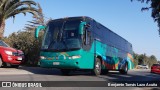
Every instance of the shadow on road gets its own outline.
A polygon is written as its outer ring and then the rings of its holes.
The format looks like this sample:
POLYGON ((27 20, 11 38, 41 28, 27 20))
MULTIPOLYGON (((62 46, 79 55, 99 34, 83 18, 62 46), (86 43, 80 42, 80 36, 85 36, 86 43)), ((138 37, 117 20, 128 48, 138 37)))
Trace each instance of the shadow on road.
POLYGON ((143 90, 160 90, 160 75, 158 74, 154 74, 149 72, 151 71, 145 71, 141 70, 143 71, 133 71, 128 73, 130 74, 123 75, 117 72, 109 72, 107 75, 101 76, 98 77, 101 78, 109 82, 116 83, 121 83, 121 82, 125 83, 129 82, 130 83, 137 83, 135 84, 140 83, 155 83, 153 82, 157 83, 158 87, 149 87, 137 86, 140 88, 147 88, 143 90))
MULTIPOLYGON (((26 67, 22 66, 16 69, 23 70, 24 70, 34 74, 48 75, 62 75, 61 71, 58 69, 52 68, 48 68, 34 67, 26 67)), ((76 76, 83 75, 92 76, 91 72, 87 71, 74 71, 70 72, 71 73, 67 76, 76 76)))
MULTIPOLYGON (((101 75, 97 77, 100 78, 102 80, 109 82, 118 83, 122 81, 125 82, 133 82, 138 81, 143 82, 147 82, 151 81, 160 82, 160 75, 158 74, 156 74, 150 73, 149 69, 148 71, 144 70, 138 71, 131 70, 127 75, 121 74, 118 72, 109 72, 109 73, 105 75, 101 75)), ((32 67, 20 67, 17 69, 22 70, 24 70, 34 74, 47 75, 55 75, 60 76, 62 75, 60 71, 61 70, 48 68, 32 67)), ((77 71, 75 72, 71 72, 70 76, 69 74, 70 77, 75 76, 93 76, 89 71, 87 72, 77 71)), ((153 88, 148 87, 151 89, 144 89, 147 90, 160 90, 160 88, 158 87, 151 87, 153 88)), ((143 88, 145 87, 141 87, 139 88, 143 88)), ((95 75, 94 77, 96 77, 95 75)))
POLYGON ((48 75, 58 75, 62 73, 57 69, 46 68, 34 67, 28 67, 22 66, 16 69, 23 70, 24 70, 34 74, 48 75))
MULTIPOLYGON (((112 81, 117 81, 117 79, 120 81, 132 81, 130 80, 135 81, 135 80, 144 81, 160 81, 160 76, 159 74, 155 74, 148 72, 150 71, 143 70, 145 71, 141 70, 143 71, 129 71, 129 73, 127 75, 123 74, 121 74, 117 71, 107 73, 109 74, 99 76, 99 78, 102 78, 106 80, 110 80, 110 77, 112 81), (158 79, 157 77, 158 77, 159 77, 158 79)), ((17 69, 24 70, 25 70, 34 74, 50 75, 61 75, 61 71, 58 69, 53 68, 49 68, 33 67, 26 67, 22 66, 17 69)), ((93 76, 90 71, 75 71, 71 72, 70 76, 86 75, 89 76, 87 75, 93 76)))

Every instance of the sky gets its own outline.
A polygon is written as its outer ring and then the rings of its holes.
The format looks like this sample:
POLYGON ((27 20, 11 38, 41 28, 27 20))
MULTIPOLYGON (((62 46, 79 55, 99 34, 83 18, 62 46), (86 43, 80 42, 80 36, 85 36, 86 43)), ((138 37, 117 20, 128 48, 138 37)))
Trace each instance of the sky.
MULTIPOLYGON (((160 59, 160 38, 158 34, 158 29, 157 24, 153 19, 151 16, 151 10, 141 12, 141 8, 144 7, 150 6, 150 4, 147 4, 141 3, 135 0, 132 2, 129 0, 33 0, 36 2, 40 4, 43 10, 44 16, 45 14, 45 19, 47 20, 50 18, 54 19, 66 17, 81 16, 88 16, 94 19, 113 31, 127 40, 131 43, 132 43, 133 49, 134 52, 140 54, 144 54, 144 53, 149 56, 151 55, 155 55, 159 61, 160 59)), ((25 17, 23 14, 19 14, 19 16, 18 14, 13 22, 13 18, 9 18, 6 22, 6 26, 4 35, 7 36, 14 32, 16 32, 23 29, 25 25, 25 24, 29 24, 26 22, 32 20, 32 15, 28 13, 25 17)))

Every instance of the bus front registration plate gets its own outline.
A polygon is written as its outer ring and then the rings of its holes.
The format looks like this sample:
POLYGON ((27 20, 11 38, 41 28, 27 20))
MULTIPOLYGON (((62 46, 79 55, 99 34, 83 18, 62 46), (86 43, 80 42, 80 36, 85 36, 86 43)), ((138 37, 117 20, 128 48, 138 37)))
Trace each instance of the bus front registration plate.
POLYGON ((59 65, 61 63, 57 62, 53 62, 53 65, 59 65))

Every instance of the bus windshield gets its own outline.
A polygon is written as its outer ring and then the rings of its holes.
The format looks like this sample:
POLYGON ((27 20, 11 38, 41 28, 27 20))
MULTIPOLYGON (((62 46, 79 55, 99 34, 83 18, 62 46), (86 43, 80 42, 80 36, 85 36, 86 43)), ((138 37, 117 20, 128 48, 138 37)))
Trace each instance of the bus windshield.
POLYGON ((79 28, 80 20, 75 20, 67 21, 57 20, 59 21, 54 21, 49 23, 47 27, 47 28, 44 38, 42 45, 42 48, 40 49, 44 50, 61 51, 67 51, 71 50, 80 49, 81 47, 80 40, 80 36, 78 32, 80 30, 78 30, 79 28))

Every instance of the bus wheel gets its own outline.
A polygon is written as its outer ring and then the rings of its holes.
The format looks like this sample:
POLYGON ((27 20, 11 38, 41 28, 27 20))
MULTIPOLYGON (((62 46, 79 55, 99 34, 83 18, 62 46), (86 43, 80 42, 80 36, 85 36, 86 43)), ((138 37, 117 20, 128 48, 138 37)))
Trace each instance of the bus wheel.
POLYGON ((96 58, 95 64, 94 67, 94 74, 97 76, 101 74, 101 62, 99 58, 96 58))
POLYGON ((106 70, 102 70, 101 73, 103 75, 104 75, 108 74, 109 70, 105 69, 106 70))
POLYGON ((62 76, 63 75, 69 75, 70 71, 69 69, 61 69, 62 76))
POLYGON ((124 69, 120 70, 120 73, 123 74, 127 74, 128 70, 128 64, 126 62, 124 69))

